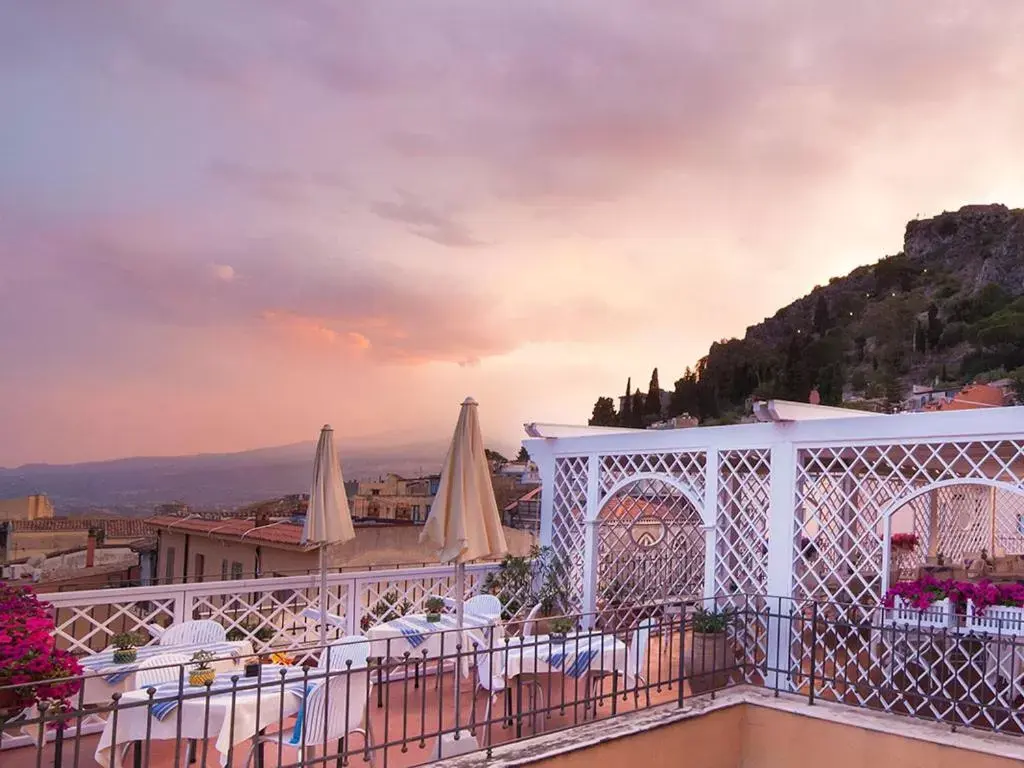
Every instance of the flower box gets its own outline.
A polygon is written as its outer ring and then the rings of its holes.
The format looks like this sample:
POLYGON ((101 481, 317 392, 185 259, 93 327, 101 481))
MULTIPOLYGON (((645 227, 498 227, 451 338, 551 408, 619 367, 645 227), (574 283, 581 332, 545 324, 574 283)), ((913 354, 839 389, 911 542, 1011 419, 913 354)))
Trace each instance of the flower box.
POLYGON ((982 612, 976 610, 973 600, 969 600, 967 606, 966 622, 965 626, 967 630, 980 633, 1017 637, 1024 637, 1024 607, 993 605, 989 606, 982 612))
POLYGON ((955 624, 956 618, 951 600, 947 598, 933 602, 925 610, 920 610, 898 595, 893 598, 893 607, 885 610, 885 624, 910 628, 945 629, 952 628, 955 624))

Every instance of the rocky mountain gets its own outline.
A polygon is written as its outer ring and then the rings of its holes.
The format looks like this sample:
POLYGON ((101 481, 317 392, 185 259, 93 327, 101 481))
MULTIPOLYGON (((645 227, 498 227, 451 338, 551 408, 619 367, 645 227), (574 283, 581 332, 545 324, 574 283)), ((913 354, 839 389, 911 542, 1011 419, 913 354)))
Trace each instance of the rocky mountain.
MULTIPOLYGON (((902 251, 821 286, 746 331, 745 337, 714 343, 706 356, 676 382, 668 415, 691 413, 706 422, 732 421, 746 412, 752 397, 806 400, 813 387, 818 389, 823 404, 839 405, 851 399, 868 399, 883 408, 894 408, 912 384, 963 383, 979 376, 1002 377, 1024 367, 1024 210, 1012 210, 1002 205, 971 205, 927 219, 908 222, 902 251)), ((1024 369, 1015 375, 1024 382, 1024 369)))

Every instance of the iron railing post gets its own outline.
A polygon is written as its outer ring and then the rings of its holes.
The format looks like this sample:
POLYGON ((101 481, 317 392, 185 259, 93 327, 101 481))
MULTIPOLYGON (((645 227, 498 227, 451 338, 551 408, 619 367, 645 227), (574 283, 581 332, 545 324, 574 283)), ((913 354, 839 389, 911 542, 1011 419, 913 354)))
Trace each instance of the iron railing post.
POLYGON ((817 650, 817 617, 818 613, 817 606, 817 602, 812 602, 812 609, 811 635, 810 652, 809 688, 808 699, 808 704, 814 705, 815 695, 816 658, 817 650))

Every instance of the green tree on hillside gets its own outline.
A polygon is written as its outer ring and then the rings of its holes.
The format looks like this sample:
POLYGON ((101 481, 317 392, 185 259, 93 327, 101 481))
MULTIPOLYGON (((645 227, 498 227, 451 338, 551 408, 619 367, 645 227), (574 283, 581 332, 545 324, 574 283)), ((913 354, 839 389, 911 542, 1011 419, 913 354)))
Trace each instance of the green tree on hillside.
POLYGON ((645 405, 646 399, 644 395, 638 387, 635 391, 632 397, 631 410, 631 418, 629 426, 636 428, 643 428, 645 425, 645 405))
POLYGON ((830 329, 831 322, 827 300, 823 292, 819 292, 813 315, 813 329, 816 334, 823 335, 830 329))
POLYGON ((509 459, 499 452, 491 449, 485 448, 485 456, 489 462, 493 462, 499 465, 503 465, 509 463, 509 459))
POLYGON ((696 374, 691 368, 687 367, 682 378, 676 381, 670 400, 668 413, 669 417, 673 417, 685 414, 696 417, 700 417, 699 392, 699 386, 696 374))
POLYGON ((660 417, 662 411, 659 380, 658 373, 658 369, 654 368, 651 378, 645 404, 645 413, 652 416, 660 417))
POLYGON ((621 425, 627 427, 632 426, 633 418, 632 398, 631 377, 628 377, 625 396, 622 402, 621 411, 619 415, 619 421, 621 425))
POLYGON ((618 426, 618 417, 615 411, 612 398, 608 397, 599 397, 594 406, 592 415, 587 423, 591 426, 618 426))
POLYGON ((518 453, 516 457, 516 463, 523 463, 529 461, 530 457, 528 452, 525 447, 526 446, 521 446, 518 453))

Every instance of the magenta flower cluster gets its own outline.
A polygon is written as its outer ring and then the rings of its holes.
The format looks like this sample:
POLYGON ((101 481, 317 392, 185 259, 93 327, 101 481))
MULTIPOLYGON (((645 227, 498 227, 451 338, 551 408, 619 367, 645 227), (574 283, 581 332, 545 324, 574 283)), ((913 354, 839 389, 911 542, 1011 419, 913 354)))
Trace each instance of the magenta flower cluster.
POLYGON ((44 701, 48 702, 51 710, 58 706, 68 708, 68 699, 77 693, 81 685, 81 666, 71 654, 56 647, 50 604, 40 601, 30 588, 10 585, 0 582, 0 721, 6 715, 11 717, 26 708, 44 701))
POLYGON ((899 596, 917 610, 925 610, 933 603, 949 597, 957 612, 965 612, 968 599, 972 601, 978 613, 983 613, 989 606, 1024 606, 1024 585, 1015 583, 1007 584, 995 584, 987 580, 983 580, 976 583, 952 580, 939 580, 930 574, 926 574, 916 581, 900 582, 890 587, 883 599, 884 605, 889 608, 893 607, 895 597, 899 596))

